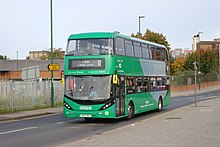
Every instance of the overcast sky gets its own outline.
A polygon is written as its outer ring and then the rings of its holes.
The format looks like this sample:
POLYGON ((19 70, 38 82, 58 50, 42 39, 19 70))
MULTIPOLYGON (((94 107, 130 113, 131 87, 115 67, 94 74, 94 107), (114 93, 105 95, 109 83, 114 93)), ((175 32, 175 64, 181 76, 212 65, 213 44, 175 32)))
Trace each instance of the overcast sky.
MULTIPOLYGON (((143 15, 146 17, 141 20, 141 31, 144 32, 148 29, 165 35, 172 48, 187 48, 191 49, 192 37, 199 32, 204 32, 201 36, 201 40, 212 40, 215 38, 220 38, 220 0, 53 0, 54 20, 54 47, 66 49, 66 40, 70 34, 85 32, 107 31, 109 32, 118 31, 123 34, 128 35, 138 32, 138 16, 143 15)), ((17 59, 17 50, 19 59, 24 59, 30 51, 42 50, 50 48, 50 0, 0 0, 0 55, 5 55, 11 59, 17 59)))

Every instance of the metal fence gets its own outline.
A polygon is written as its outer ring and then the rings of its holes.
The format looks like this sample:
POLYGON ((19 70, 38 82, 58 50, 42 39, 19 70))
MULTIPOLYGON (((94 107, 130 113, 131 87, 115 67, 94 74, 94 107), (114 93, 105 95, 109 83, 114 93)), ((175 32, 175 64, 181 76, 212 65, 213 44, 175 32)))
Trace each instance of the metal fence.
MULTIPOLYGON (((35 106, 42 106, 51 105, 51 83, 48 79, 48 81, 14 81, 10 80, 12 81, 0 81, 0 110, 8 109, 21 108, 31 108, 35 106)), ((191 75, 187 76, 171 76, 171 86, 176 86, 194 84, 195 78, 194 80, 194 75, 191 75)), ((54 81, 54 102, 55 104, 63 101, 64 89, 64 85, 61 84, 60 81, 54 81)), ((215 81, 219 81, 220 79, 220 74, 209 74, 207 75, 201 75, 200 78, 200 82, 202 83, 215 81)), ((197 82, 199 79, 199 75, 197 75, 197 82)))
MULTIPOLYGON (((12 81, 0 81, 0 110, 8 109, 21 108, 30 108, 35 106, 39 106, 50 105, 51 103, 51 85, 50 81, 14 81, 10 80, 12 81)), ((55 103, 62 102, 63 100, 64 86, 59 82, 61 81, 54 81, 54 101, 55 103)))
MULTIPOLYGON (((171 86, 176 86, 187 85, 194 84, 195 80, 195 76, 193 75, 189 75, 187 76, 171 76, 171 86)), ((201 84, 202 83, 211 82, 215 81, 219 81, 220 79, 220 74, 209 74, 205 75, 197 75, 197 84, 200 79, 201 84)))

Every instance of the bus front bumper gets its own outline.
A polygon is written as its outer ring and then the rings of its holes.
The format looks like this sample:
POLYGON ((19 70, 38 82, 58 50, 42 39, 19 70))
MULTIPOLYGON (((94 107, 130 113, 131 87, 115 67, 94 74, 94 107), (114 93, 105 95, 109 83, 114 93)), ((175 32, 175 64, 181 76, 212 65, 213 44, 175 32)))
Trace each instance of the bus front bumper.
POLYGON ((64 116, 67 118, 115 118, 116 114, 115 113, 108 110, 109 109, 97 111, 84 111, 68 110, 68 109, 64 107, 64 116))

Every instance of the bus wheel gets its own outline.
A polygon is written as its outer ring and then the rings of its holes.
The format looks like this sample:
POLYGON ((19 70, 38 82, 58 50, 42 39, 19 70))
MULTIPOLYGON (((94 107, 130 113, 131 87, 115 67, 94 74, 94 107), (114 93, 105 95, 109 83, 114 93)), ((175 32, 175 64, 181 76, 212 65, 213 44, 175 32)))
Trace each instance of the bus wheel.
POLYGON ((134 117, 134 105, 130 102, 128 106, 128 114, 127 118, 128 120, 134 117))
POLYGON ((162 110, 163 106, 163 102, 161 96, 158 101, 158 107, 157 111, 160 112, 162 110))

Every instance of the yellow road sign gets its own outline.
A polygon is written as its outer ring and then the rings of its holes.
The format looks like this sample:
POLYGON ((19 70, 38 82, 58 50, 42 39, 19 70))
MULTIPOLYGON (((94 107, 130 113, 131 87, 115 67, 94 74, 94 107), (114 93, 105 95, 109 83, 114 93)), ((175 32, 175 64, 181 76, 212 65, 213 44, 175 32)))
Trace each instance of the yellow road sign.
POLYGON ((60 65, 58 64, 48 64, 48 69, 51 71, 55 71, 60 69, 60 65))

